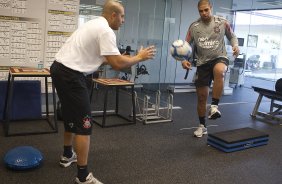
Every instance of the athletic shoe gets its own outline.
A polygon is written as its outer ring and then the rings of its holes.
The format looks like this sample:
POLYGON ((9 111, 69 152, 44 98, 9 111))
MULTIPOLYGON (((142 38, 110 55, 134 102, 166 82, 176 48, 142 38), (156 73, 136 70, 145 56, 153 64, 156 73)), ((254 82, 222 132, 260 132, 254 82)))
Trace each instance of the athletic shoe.
POLYGON ((196 131, 194 131, 194 136, 199 138, 206 134, 207 134, 207 128, 200 124, 196 131))
POLYGON ((208 119, 216 119, 221 117, 221 114, 219 110, 218 111, 218 106, 216 105, 211 105, 210 110, 209 108, 209 112, 208 119))
POLYGON ((92 173, 89 173, 87 177, 86 176, 86 181, 84 182, 79 182, 81 181, 77 178, 75 179, 75 183, 80 184, 104 184, 102 183, 95 178, 92 173))
POLYGON ((77 156, 75 152, 72 152, 72 157, 70 158, 64 157, 66 156, 61 156, 60 163, 59 162, 60 166, 64 167, 68 167, 69 166, 73 163, 77 162, 77 156))

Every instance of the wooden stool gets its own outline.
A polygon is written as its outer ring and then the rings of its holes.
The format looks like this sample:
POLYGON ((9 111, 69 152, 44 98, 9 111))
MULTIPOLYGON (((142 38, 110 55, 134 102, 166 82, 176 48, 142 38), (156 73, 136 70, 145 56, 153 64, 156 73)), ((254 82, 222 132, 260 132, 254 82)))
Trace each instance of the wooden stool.
POLYGON ((136 117, 135 102, 134 87, 134 83, 130 82, 126 80, 116 79, 110 79, 100 78, 98 79, 93 79, 94 84, 100 85, 104 87, 106 91, 105 92, 104 97, 104 101, 103 114, 101 115, 93 115, 93 117, 103 116, 101 117, 103 117, 102 122, 102 123, 97 122, 95 119, 92 121, 102 127, 108 127, 119 126, 123 125, 136 124, 136 117), (120 87, 124 87, 126 86, 131 87, 132 108, 132 112, 133 116, 132 119, 130 119, 126 117, 119 114, 119 89, 120 87), (115 112, 113 113, 109 113, 107 114, 108 91, 108 90, 112 88, 116 88, 116 101, 115 112), (111 125, 106 125, 106 116, 109 115, 115 115, 122 118, 130 122, 128 123, 122 123, 111 125))

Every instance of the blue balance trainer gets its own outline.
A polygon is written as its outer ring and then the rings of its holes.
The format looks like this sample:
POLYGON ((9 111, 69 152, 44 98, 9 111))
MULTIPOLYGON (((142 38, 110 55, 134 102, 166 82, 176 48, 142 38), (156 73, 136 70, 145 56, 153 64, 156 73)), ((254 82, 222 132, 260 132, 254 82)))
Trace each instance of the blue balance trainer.
POLYGON ((207 144, 220 150, 226 152, 232 152, 246 149, 259 146, 265 145, 268 143, 269 135, 263 132, 247 127, 246 128, 242 128, 220 132, 219 132, 208 134, 207 143, 207 144))
POLYGON ((5 156, 4 158, 4 162, 9 169, 16 170, 23 170, 32 169, 37 167, 40 166, 43 160, 43 157, 40 151, 36 149, 31 146, 19 146, 8 151, 5 156))

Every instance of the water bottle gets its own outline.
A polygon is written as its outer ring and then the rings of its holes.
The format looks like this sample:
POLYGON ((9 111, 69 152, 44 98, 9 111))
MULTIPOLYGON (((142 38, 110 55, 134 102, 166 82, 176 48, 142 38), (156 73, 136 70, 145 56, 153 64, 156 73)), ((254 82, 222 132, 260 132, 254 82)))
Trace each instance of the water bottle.
POLYGON ((38 69, 43 69, 44 63, 43 65, 43 61, 39 61, 38 65, 38 69))

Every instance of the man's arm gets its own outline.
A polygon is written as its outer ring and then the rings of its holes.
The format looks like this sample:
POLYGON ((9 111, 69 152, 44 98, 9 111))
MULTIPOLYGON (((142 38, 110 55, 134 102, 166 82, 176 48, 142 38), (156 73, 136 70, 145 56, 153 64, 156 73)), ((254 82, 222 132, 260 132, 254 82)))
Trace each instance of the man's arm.
POLYGON ((139 50, 137 55, 130 57, 123 55, 109 55, 105 56, 105 57, 107 61, 106 63, 110 65, 111 65, 112 68, 116 70, 120 70, 124 68, 127 68, 139 62, 151 59, 155 56, 156 51, 155 46, 150 46, 146 48, 141 47, 141 49, 139 50))
MULTIPOLYGON (((185 40, 190 44, 194 43, 193 42, 192 36, 191 25, 190 26, 187 32, 185 40)), ((182 62, 182 66, 183 68, 188 70, 191 69, 192 65, 190 61, 185 60, 183 61, 182 62)), ((193 49, 192 54, 194 51, 193 49)))
POLYGON ((239 55, 240 51, 238 45, 238 40, 236 36, 231 28, 230 24, 229 24, 227 20, 225 23, 225 34, 227 38, 230 42, 232 47, 233 52, 233 56, 236 57, 239 55))

